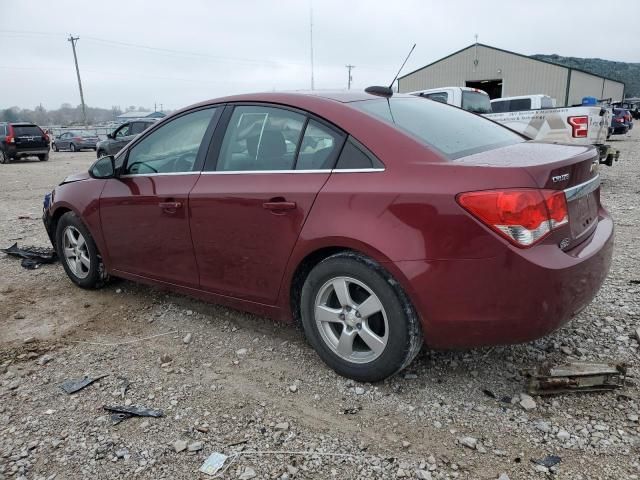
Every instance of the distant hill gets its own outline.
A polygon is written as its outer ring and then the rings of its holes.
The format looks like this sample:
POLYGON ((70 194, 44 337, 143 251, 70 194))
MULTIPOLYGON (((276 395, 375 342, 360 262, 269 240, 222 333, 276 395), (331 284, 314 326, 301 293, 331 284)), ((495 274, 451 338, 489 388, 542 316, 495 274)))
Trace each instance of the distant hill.
POLYGON ((588 58, 566 57, 555 54, 536 54, 530 56, 533 58, 550 62, 565 66, 583 70, 598 75, 614 79, 626 83, 625 93, 625 97, 635 97, 640 96, 640 63, 631 63, 612 61, 596 58, 588 58))

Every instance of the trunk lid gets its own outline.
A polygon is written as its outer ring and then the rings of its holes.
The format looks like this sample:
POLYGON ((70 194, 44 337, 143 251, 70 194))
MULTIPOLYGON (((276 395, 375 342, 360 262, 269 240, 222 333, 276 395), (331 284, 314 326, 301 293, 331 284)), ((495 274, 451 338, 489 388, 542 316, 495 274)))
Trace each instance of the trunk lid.
POLYGON ((13 129, 15 141, 15 145, 18 150, 40 149, 41 148, 48 147, 48 145, 44 132, 38 127, 34 125, 13 125, 13 129))
MULTIPOLYGON (((535 185, 541 189, 565 191, 569 216, 568 235, 564 235, 560 243, 563 250, 567 250, 583 241, 596 228, 600 203, 598 167, 599 163, 598 151, 592 146, 587 147, 537 142, 527 142, 473 155, 456 160, 456 162, 491 167, 520 167, 525 169, 534 181, 535 185)), ((524 185, 513 185, 516 189, 524 185)))

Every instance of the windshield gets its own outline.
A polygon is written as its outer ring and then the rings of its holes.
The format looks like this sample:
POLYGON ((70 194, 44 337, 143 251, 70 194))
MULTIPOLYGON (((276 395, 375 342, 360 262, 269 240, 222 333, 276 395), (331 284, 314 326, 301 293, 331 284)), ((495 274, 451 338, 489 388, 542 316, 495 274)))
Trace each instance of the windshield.
POLYGON ((483 114, 492 112, 490 100, 489 96, 483 93, 473 91, 469 91, 463 90, 462 95, 462 109, 475 113, 483 114))
POLYGON ((506 128, 479 116, 454 107, 418 97, 412 98, 391 98, 354 102, 350 105, 392 124, 397 128, 413 135, 427 145, 434 148, 451 160, 468 155, 517 143, 524 142, 524 138, 506 128))

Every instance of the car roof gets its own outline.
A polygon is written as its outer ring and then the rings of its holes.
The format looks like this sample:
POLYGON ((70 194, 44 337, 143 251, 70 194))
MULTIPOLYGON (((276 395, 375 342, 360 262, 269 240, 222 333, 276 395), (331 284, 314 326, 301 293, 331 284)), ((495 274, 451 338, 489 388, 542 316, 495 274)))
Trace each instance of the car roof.
MULTIPOLYGON (((355 90, 301 90, 299 91, 263 92, 242 94, 212 99, 195 105, 195 106, 229 102, 259 102, 289 104, 294 106, 311 98, 321 100, 343 103, 347 103, 384 98, 380 96, 367 93, 363 91, 355 90)), ((413 96, 406 94, 394 93, 393 97, 402 97, 413 98, 413 96)), ((193 108, 193 105, 187 108, 193 108)))
POLYGON ((5 122, 15 126, 37 126, 36 124, 29 122, 5 122))

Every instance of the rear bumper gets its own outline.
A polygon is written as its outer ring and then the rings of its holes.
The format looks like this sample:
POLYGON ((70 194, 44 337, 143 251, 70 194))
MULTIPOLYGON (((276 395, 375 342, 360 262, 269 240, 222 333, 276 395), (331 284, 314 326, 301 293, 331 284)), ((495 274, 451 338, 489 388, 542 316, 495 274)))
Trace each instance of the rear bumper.
POLYGON ((17 158, 29 156, 43 155, 49 153, 49 146, 44 147, 25 149, 19 149, 14 146, 8 146, 6 152, 8 157, 13 158, 17 158))
POLYGON ((613 135, 617 135, 626 134, 629 130, 629 126, 624 124, 622 125, 612 126, 611 129, 612 130, 611 134, 613 135))
POLYGON ((599 222, 591 237, 570 251, 564 252, 555 245, 547 244, 524 250, 509 246, 503 254, 492 258, 397 262, 396 266, 409 281, 410 294, 422 320, 425 342, 433 348, 462 348, 519 343, 542 337, 560 327, 592 301, 608 274, 613 251, 613 222, 606 212, 601 208, 599 222))

